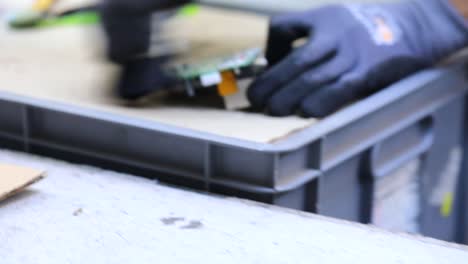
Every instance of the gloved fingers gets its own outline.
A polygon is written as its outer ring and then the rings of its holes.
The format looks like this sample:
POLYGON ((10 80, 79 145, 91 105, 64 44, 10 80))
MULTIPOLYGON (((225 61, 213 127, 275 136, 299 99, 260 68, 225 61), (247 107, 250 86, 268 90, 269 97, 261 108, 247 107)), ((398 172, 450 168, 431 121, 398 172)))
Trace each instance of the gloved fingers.
POLYGON ((359 92, 363 88, 364 82, 349 75, 331 84, 321 87, 321 89, 305 98, 301 104, 301 108, 302 112, 305 117, 311 117, 322 118, 329 115, 357 99, 359 92))
POLYGON ((152 0, 131 0, 132 3, 140 8, 140 10, 144 12, 148 10, 159 10, 178 7, 179 6, 190 3, 192 1, 188 0, 156 0, 158 1, 152 0))
POLYGON ((190 0, 105 0, 102 4, 102 8, 116 14, 123 15, 136 15, 136 16, 149 14, 155 11, 167 9, 176 7, 191 2, 190 0))
POLYGON ((117 86, 119 96, 126 99, 133 100, 169 86, 176 82, 176 78, 168 74, 163 68, 169 58, 146 58, 142 59, 134 60, 126 62, 123 66, 117 86))
POLYGON ((269 111, 272 115, 279 116, 285 116, 294 114, 304 98, 309 94, 313 94, 323 86, 328 84, 335 80, 339 79, 342 75, 349 71, 355 64, 355 60, 351 49, 344 48, 333 59, 306 72, 289 84, 286 85, 273 95, 269 101, 268 106, 269 111))
POLYGON ((128 60, 130 60, 137 56, 147 53, 150 44, 151 36, 151 16, 131 17, 122 17, 106 14, 108 13, 102 13, 102 18, 104 29, 106 32, 108 39, 107 43, 108 43, 107 51, 109 59, 117 63, 124 63, 128 60))
POLYGON ((266 53, 266 57, 270 64, 272 65, 277 63, 287 56, 292 50, 294 41, 301 38, 309 36, 312 27, 306 23, 300 14, 296 13, 289 14, 273 17, 270 23, 266 53))
POLYGON ((295 50, 283 60, 279 63, 275 65, 257 79, 248 90, 248 97, 253 107, 258 108, 263 108, 267 102, 268 98, 277 90, 303 73, 313 67, 323 62, 332 57, 336 50, 336 46, 334 42, 328 39, 318 39, 318 40, 310 43, 295 50))

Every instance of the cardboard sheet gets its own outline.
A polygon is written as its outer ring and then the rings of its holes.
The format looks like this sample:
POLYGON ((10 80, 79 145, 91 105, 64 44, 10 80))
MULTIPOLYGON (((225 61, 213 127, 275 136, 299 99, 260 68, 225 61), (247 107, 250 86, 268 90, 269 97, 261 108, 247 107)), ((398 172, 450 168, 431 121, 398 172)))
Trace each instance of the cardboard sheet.
POLYGON ((11 165, 0 164, 0 201, 1 201, 21 191, 30 185, 42 179, 44 176, 43 172, 24 167, 15 166, 11 165))
MULTIPOLYGON (((6 91, 28 96, 88 107, 104 111, 148 120, 223 136, 258 142, 270 142, 288 135, 293 132, 315 124, 315 119, 303 119, 298 117, 276 118, 254 113, 232 112, 197 102, 152 100, 143 107, 130 107, 114 96, 112 89, 114 79, 119 69, 108 63, 102 58, 104 43, 99 26, 67 27, 37 30, 13 31, 5 27, 4 22, 0 30, 0 90, 6 91)), ((188 40, 191 48, 189 54, 184 54, 184 58, 189 60, 227 53, 247 48, 264 45, 267 31, 267 18, 245 13, 207 8, 203 8, 196 16, 175 20, 167 24, 163 31, 164 37, 188 40)))

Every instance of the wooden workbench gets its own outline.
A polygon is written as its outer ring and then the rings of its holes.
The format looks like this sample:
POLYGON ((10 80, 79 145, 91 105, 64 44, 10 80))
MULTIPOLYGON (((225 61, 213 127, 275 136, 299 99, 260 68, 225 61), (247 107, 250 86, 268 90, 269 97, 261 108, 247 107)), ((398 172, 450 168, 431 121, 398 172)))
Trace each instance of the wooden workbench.
POLYGON ((366 226, 240 200, 205 195, 166 187, 149 180, 102 170, 14 152, 0 150, 0 161, 31 167, 47 171, 47 177, 24 193, 0 204, 0 263, 5 264, 30 263, 42 264, 161 263, 271 263, 334 263, 338 264, 359 262, 364 264, 411 263, 466 264, 468 259, 468 248, 435 240, 391 233, 366 226))

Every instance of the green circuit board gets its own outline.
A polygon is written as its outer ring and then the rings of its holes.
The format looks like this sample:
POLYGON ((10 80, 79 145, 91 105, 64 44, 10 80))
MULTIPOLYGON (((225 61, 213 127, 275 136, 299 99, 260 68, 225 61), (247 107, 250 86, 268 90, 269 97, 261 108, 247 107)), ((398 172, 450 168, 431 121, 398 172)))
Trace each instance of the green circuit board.
POLYGON ((260 48, 252 48, 254 49, 249 49, 230 56, 221 57, 193 64, 189 64, 177 65, 174 69, 178 77, 186 80, 198 78, 206 74, 226 71, 239 69, 253 65, 262 52, 260 48))

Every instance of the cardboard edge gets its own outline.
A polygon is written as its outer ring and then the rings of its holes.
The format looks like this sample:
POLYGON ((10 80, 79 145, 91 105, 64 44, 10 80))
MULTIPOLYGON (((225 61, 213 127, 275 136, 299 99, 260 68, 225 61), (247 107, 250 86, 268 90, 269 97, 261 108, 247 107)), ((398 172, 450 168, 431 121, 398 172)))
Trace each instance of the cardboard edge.
POLYGON ((44 171, 42 171, 35 177, 21 185, 8 192, 7 192, 2 195, 0 195, 0 202, 1 202, 21 192, 27 188, 28 187, 42 180, 46 177, 46 172, 44 171))

